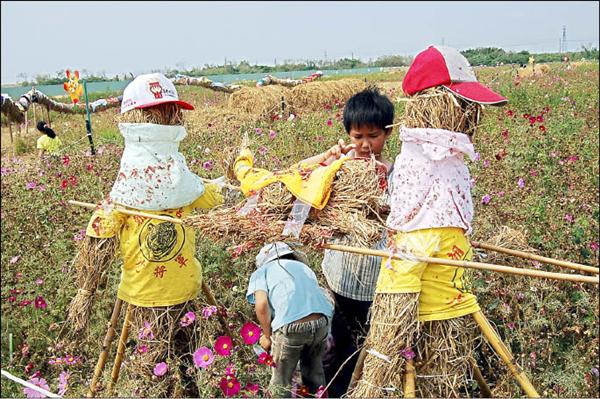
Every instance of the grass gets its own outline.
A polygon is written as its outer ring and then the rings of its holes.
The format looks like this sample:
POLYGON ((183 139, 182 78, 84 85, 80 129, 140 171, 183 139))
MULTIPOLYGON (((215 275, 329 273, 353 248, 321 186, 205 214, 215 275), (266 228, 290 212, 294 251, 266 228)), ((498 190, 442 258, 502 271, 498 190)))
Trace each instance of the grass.
MULTIPOLYGON (((2 126, 1 287, 2 368, 26 379, 38 370, 56 393, 59 373, 65 369, 71 373, 69 396, 83 396, 90 380, 118 285, 120 261, 111 264, 108 284, 100 293, 90 327, 74 354, 82 359, 76 365, 60 366, 47 364, 50 357, 67 355, 57 344, 58 333, 64 324, 66 308, 76 290, 71 262, 77 249, 76 237, 88 222, 89 211, 65 205, 67 199, 96 202, 110 191, 118 169, 123 143, 116 126, 117 109, 91 116, 98 155, 88 156, 84 116, 51 113, 52 125, 67 146, 68 164, 61 159, 46 164, 37 161, 34 147, 37 131, 22 136, 16 157, 12 152, 6 127, 2 126), (38 309, 30 302, 41 296, 48 303, 47 309, 38 309), (8 353, 10 332, 13 337, 14 353, 8 353)), ((481 159, 468 164, 475 183, 472 192, 476 207, 473 240, 491 240, 504 225, 525 233, 528 244, 543 255, 598 266, 599 189, 598 106, 598 63, 589 63, 568 70, 556 63, 546 75, 516 80, 512 67, 478 68, 479 78, 509 98, 510 104, 502 108, 486 107, 483 123, 473 140, 481 159), (542 116, 544 121, 532 123, 522 115, 542 116), (480 201, 485 194, 492 197, 487 206, 480 201)), ((587 285, 546 281, 481 272, 469 272, 473 289, 485 314, 495 325, 543 397, 596 397, 598 393, 598 288, 587 285)), ((346 136, 341 121, 342 108, 331 103, 320 112, 299 114, 294 121, 282 120, 240 124, 208 123, 201 110, 217 108, 227 96, 199 87, 181 87, 180 96, 198 109, 187 113, 188 136, 180 147, 193 171, 210 179, 223 175, 223 149, 238 147, 243 133, 249 133, 258 166, 274 170, 324 150, 346 136), (214 161, 214 167, 208 171, 201 166, 207 161, 214 161)), ((204 268, 204 277, 225 309, 234 333, 246 320, 254 320, 253 308, 246 303, 244 295, 255 252, 233 258, 226 249, 199 238, 197 254, 204 268)), ((256 364, 256 355, 246 346, 230 358, 220 358, 208 369, 194 371, 202 396, 222 396, 218 384, 230 359, 238 368, 238 379, 266 386, 270 373, 266 366, 256 364)), ((495 396, 518 396, 522 392, 485 345, 478 352, 480 364, 495 396)), ((197 324, 204 344, 210 348, 223 329, 214 317, 197 324)), ((402 73, 364 75, 397 97, 402 73)), ((123 373, 117 394, 130 396, 135 382, 123 373)), ((0 393, 4 397, 23 396, 20 387, 4 381, 0 393)), ((386 156, 392 160, 400 149, 396 132, 386 146, 386 156)), ((515 260, 514 265, 566 272, 555 268, 515 260)), ((321 254, 312 253, 311 266, 320 274, 321 254)), ((395 104, 398 121, 403 113, 403 102, 395 104)))

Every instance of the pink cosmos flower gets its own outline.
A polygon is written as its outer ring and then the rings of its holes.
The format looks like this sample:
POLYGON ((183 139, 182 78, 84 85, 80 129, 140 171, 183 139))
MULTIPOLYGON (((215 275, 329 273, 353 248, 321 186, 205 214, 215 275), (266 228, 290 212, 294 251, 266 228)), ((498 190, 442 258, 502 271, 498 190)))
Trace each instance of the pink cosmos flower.
POLYGON ((574 219, 573 215, 569 214, 565 214, 564 219, 566 221, 569 223, 573 223, 574 219))
MULTIPOLYGON (((48 390, 50 389, 47 382, 44 378, 32 377, 28 382, 34 385, 43 389, 48 390)), ((23 387, 23 392, 26 396, 28 398, 40 398, 45 396, 39 392, 27 387, 25 387, 24 389, 23 387)))
POLYGON ((501 137, 502 136, 504 140, 508 140, 509 136, 509 131, 508 129, 504 129, 501 133, 501 137))
POLYGON ((483 165, 485 168, 489 167, 490 163, 490 160, 486 159, 483 161, 483 165))
POLYGON ((208 319, 209 318, 218 311, 217 307, 213 305, 214 306, 207 306, 202 309, 202 316, 204 319, 208 319))
POLYGON ((139 354, 143 354, 147 353, 148 349, 148 346, 146 344, 142 344, 137 347, 137 351, 139 354))
POLYGON ((214 161, 212 160, 208 160, 210 161, 205 161, 203 164, 203 169, 208 170, 206 171, 210 171, 212 170, 214 166, 214 161))
POLYGON ((479 152, 476 152, 474 157, 474 161, 478 162, 479 160, 480 162, 481 156, 479 152))
POLYGON ((67 355, 62 359, 65 364, 69 365, 73 365, 78 363, 80 359, 79 358, 72 355, 67 355))
POLYGON ((518 185, 520 188, 524 188, 525 186, 525 182, 523 178, 519 178, 518 181, 518 185))
POLYGON ((75 241, 81 241, 85 238, 86 234, 86 230, 82 229, 76 234, 74 234, 73 239, 75 241))
POLYGON ((184 315, 180 321, 180 325, 183 327, 186 327, 190 325, 196 320, 196 316, 194 312, 190 311, 184 315))
POLYGON ((21 258, 21 256, 19 255, 12 257, 9 261, 10 264, 14 264, 20 260, 21 258))
POLYGON ((138 334, 138 339, 154 339, 154 336, 151 328, 151 324, 149 322, 145 321, 144 320, 144 325, 140 330, 138 334))
POLYGON ((255 324, 251 322, 247 322, 241 327, 240 333, 242 337, 245 344, 252 345, 259 341, 261 331, 260 327, 255 324))
POLYGON ((209 348, 203 346, 196 350, 193 355, 194 363, 196 367, 203 368, 207 368, 214 360, 214 356, 212 352, 209 348))
POLYGON ((271 367, 275 368, 276 366, 271 355, 270 354, 266 352, 262 352, 258 357, 257 362, 260 364, 265 364, 271 367))
POLYGON ((64 395, 68 390, 69 385, 68 381, 70 377, 70 373, 66 371, 62 371, 59 376, 58 393, 60 396, 64 395))
POLYGON ((482 204, 487 205, 491 200, 491 196, 488 194, 487 194, 483 196, 481 202, 482 204))
POLYGON ((34 183, 33 181, 31 182, 27 182, 26 185, 26 189, 30 190, 36 188, 37 185, 35 181, 34 183))
POLYGON ((407 347, 400 351, 400 355, 406 359, 409 360, 409 359, 413 359, 416 355, 414 351, 409 347, 407 347))
POLYGON ((496 194, 500 197, 504 197, 505 193, 505 191, 501 191, 496 194))
POLYGON ((244 388, 244 390, 248 392, 250 395, 250 397, 257 397, 257 395, 259 391, 260 388, 258 384, 253 384, 250 382, 248 382, 244 388))
POLYGON ((255 131, 257 135, 262 135, 263 132, 261 128, 255 128, 255 131))
POLYGON ((258 148, 258 150, 259 154, 264 156, 268 151, 268 148, 264 146, 262 146, 258 148))
POLYGON ((273 130, 270 130, 269 133, 269 137, 270 139, 274 139, 277 135, 277 132, 273 130))
POLYGON ((590 244, 590 248, 594 251, 598 251, 598 250, 600 247, 599 243, 597 242, 591 242, 590 244))
POLYGON ((43 297, 44 296, 39 295, 35 300, 34 305, 36 309, 45 309, 47 308, 47 304, 43 297))
POLYGON ((41 278, 37 278, 39 279, 36 279, 35 283, 38 285, 42 285, 44 282, 45 281, 41 278))
POLYGON ((332 126, 333 124, 333 123, 332 119, 328 119, 326 123, 328 127, 329 126, 332 126))
POLYGON ((154 375, 159 377, 164 375, 167 373, 168 369, 168 365, 164 362, 160 362, 155 365, 153 372, 154 375))
POLYGON ((240 390, 241 385, 239 381, 234 377, 223 377, 220 382, 220 387, 225 397, 231 397, 237 395, 240 390))
POLYGON ((233 363, 229 363, 226 368, 225 370, 225 374, 226 376, 235 377, 236 371, 237 371, 234 364, 233 363))
POLYGON ((228 336, 221 336, 216 339, 214 349, 217 354, 221 356, 228 356, 231 354, 231 350, 233 346, 232 341, 232 339, 228 336))

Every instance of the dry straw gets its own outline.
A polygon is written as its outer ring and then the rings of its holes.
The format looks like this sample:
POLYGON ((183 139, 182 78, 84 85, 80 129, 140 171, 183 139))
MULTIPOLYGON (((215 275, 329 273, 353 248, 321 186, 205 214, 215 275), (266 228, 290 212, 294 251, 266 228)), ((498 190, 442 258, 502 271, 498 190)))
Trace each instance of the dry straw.
POLYGON ((343 79, 341 80, 312 82, 296 86, 292 89, 289 102, 291 109, 295 112, 299 113, 322 110, 324 105, 331 105, 337 101, 344 102, 348 100, 354 94, 366 88, 366 84, 364 81, 355 79, 343 79))
MULTIPOLYGON (((310 213, 299 238, 302 243, 314 247, 319 247, 327 239, 335 235, 347 235, 353 238, 353 242, 363 246, 370 246, 380 240, 383 224, 381 215, 382 209, 382 191, 379 185, 379 178, 373 161, 352 160, 347 162, 340 168, 332 185, 330 198, 324 209, 320 211, 313 209, 310 213)), ((201 231, 203 235, 216 241, 244 246, 254 246, 276 239, 286 239, 281 234, 286 220, 292 208, 295 198, 282 183, 273 183, 259 191, 256 208, 246 215, 241 215, 237 212, 242 208, 243 204, 232 207, 216 209, 208 212, 186 218, 184 222, 188 225, 201 231)))
POLYGON ((253 87, 245 87, 231 94, 228 101, 228 106, 231 111, 242 112, 259 115, 264 118, 269 118, 273 115, 279 113, 282 108, 282 101, 286 102, 290 94, 290 89, 282 86, 266 86, 261 88, 253 87))
POLYGON ((367 352, 364 362, 362 376, 354 389, 349 392, 349 397, 362 398, 387 397, 402 397, 404 392, 403 381, 406 359, 402 354, 408 349, 412 348, 418 332, 419 326, 417 315, 418 309, 418 293, 400 293, 396 294, 376 293, 371 309, 369 334, 365 342, 365 348, 367 352))
POLYGON ((477 341, 480 337, 477 326, 472 317, 469 315, 457 318, 423 323, 417 343, 417 355, 416 359, 417 379, 416 387, 420 397, 471 397, 469 390, 473 382, 472 373, 472 363, 474 359, 474 351, 477 341))
POLYGON ((96 290, 106 276, 106 272, 114 258, 118 243, 117 238, 108 238, 102 239, 86 236, 80 245, 78 253, 75 260, 76 270, 76 283, 79 288, 68 308, 67 324, 71 326, 71 333, 75 336, 85 331, 89 321, 90 313, 94 304, 96 290))
POLYGON ((481 117, 482 106, 476 103, 466 101, 457 97, 441 86, 438 86, 433 88, 427 89, 412 98, 406 103, 405 114, 403 121, 404 125, 409 128, 428 128, 443 129, 452 131, 465 133, 471 136, 475 133, 478 124, 481 117))

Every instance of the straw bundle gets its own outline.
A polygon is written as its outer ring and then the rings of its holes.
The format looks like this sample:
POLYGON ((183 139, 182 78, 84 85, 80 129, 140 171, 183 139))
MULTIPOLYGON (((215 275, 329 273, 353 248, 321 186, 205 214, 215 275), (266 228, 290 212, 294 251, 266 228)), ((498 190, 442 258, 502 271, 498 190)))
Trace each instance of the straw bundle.
POLYGON ((68 308, 67 324, 70 325, 72 334, 77 335, 84 331, 87 327, 91 310, 95 300, 95 293, 115 255, 118 242, 117 238, 110 238, 102 239, 86 236, 80 245, 78 254, 75 260, 76 268, 76 283, 79 288, 68 308))
MULTIPOLYGON (((300 241, 308 246, 319 247, 325 239, 336 235, 348 235, 359 245, 370 246, 380 240, 383 223, 379 214, 381 210, 382 192, 379 186, 379 179, 373 161, 353 160, 344 163, 333 182, 329 201, 323 210, 312 209, 300 235, 300 241)), ((272 183, 259 191, 256 208, 246 216, 237 214, 244 204, 239 204, 235 207, 212 210, 207 213, 189 217, 184 220, 186 224, 201 231, 204 235, 220 242, 229 242, 239 244, 250 243, 257 245, 268 241, 286 239, 281 234, 286 220, 292 208, 295 198, 282 183, 272 183)))
POLYGON ((244 87, 230 95, 228 102, 228 106, 231 111, 249 113, 259 115, 263 117, 269 118, 273 115, 279 113, 282 108, 282 101, 286 102, 290 94, 290 89, 282 86, 267 86, 262 88, 250 87, 244 87))
POLYGON ((481 114, 482 107, 478 104, 460 99, 447 90, 440 86, 424 90, 412 98, 406 104, 403 122, 406 127, 413 128, 429 128, 444 129, 452 131, 465 133, 471 136, 475 133, 481 114))
POLYGON ((474 357, 474 350, 476 341, 479 337, 477 327, 472 317, 469 315, 462 317, 446 320, 426 322, 422 326, 419 338, 417 342, 417 360, 416 367, 418 376, 416 386, 418 391, 418 397, 471 397, 469 390, 472 384, 472 369, 471 362, 474 357))
POLYGON ((180 107, 178 105, 171 103, 167 103, 141 109, 134 109, 118 116, 117 117, 118 122, 125 123, 149 123, 173 126, 176 125, 183 125, 183 114, 180 107))
MULTIPOLYGON (((528 245, 526 234, 521 231, 513 229, 507 226, 502 226, 497 234, 486 242, 493 245, 505 248, 517 250, 534 254, 538 251, 528 245)), ((523 260, 510 255, 494 251, 486 251, 485 262, 507 265, 512 265, 519 266, 523 264, 523 260)))
MULTIPOLYGON (((198 390, 194 380, 185 374, 186 369, 193 366, 193 360, 192 355, 196 348, 199 341, 198 331, 195 324, 187 327, 181 327, 180 322, 185 313, 192 311, 197 313, 196 305, 191 300, 185 303, 166 307, 133 307, 130 331, 137 344, 133 349, 128 362, 124 363, 124 371, 128 376, 127 381, 135 387, 124 386, 125 390, 133 390, 126 396, 159 397, 198 397, 198 390), (166 362, 170 371, 158 380, 153 374, 153 369, 159 362, 166 362), (145 351, 139 349, 145 344, 145 351)), ((199 322, 198 318, 195 323, 199 322)))
POLYGON ((331 105, 337 101, 344 102, 350 98, 354 94, 364 89, 366 85, 365 81, 354 79, 343 79, 343 80, 312 82, 296 86, 291 90, 289 103, 294 112, 298 112, 317 111, 322 110, 324 105, 331 105))
POLYGON ((368 336, 365 342, 365 347, 368 352, 365 358, 362 376, 353 390, 349 392, 349 397, 362 398, 385 397, 402 397, 404 393, 403 388, 403 376, 407 359, 402 355, 403 351, 412 347, 419 328, 417 315, 418 301, 418 293, 383 294, 376 293, 371 309, 370 328, 368 336))

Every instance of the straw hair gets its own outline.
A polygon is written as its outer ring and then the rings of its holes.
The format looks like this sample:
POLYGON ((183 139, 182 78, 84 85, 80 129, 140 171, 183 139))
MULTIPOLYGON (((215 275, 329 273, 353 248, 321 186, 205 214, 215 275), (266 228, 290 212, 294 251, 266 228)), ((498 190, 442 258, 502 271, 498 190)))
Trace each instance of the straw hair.
POLYGON ((446 320, 426 322, 422 325, 420 336, 417 343, 417 397, 427 398, 432 397, 472 397, 472 393, 468 391, 473 382, 472 360, 474 359, 474 350, 480 337, 476 324, 471 316, 466 316, 446 320))
POLYGON ((172 126, 177 125, 183 125, 183 113, 181 109, 177 104, 171 103, 165 103, 150 107, 138 109, 133 109, 117 116, 118 122, 125 123, 149 123, 172 126))
POLYGON ((85 331, 89 321, 91 311, 95 301, 95 294, 98 287, 106 276, 106 272, 115 256, 118 243, 117 238, 106 238, 102 239, 86 236, 80 245, 78 253, 74 261, 76 269, 76 283, 79 288, 68 308, 67 324, 70 325, 72 334, 77 335, 85 331))
POLYGON ((365 342, 366 351, 374 351, 387 357, 389 361, 382 359, 371 352, 366 354, 362 375, 355 388, 347 396, 357 398, 392 397, 402 397, 404 393, 403 382, 406 359, 401 355, 402 351, 413 346, 419 328, 418 317, 418 293, 398 293, 394 294, 382 293, 376 293, 371 309, 369 334, 365 342))
POLYGON ((406 103, 404 120, 403 121, 404 125, 409 128, 426 128, 443 129, 455 132, 460 132, 472 136, 475 132, 481 116, 482 106, 476 103, 466 101, 454 95, 449 91, 441 86, 437 86, 423 91, 413 97, 406 103))

